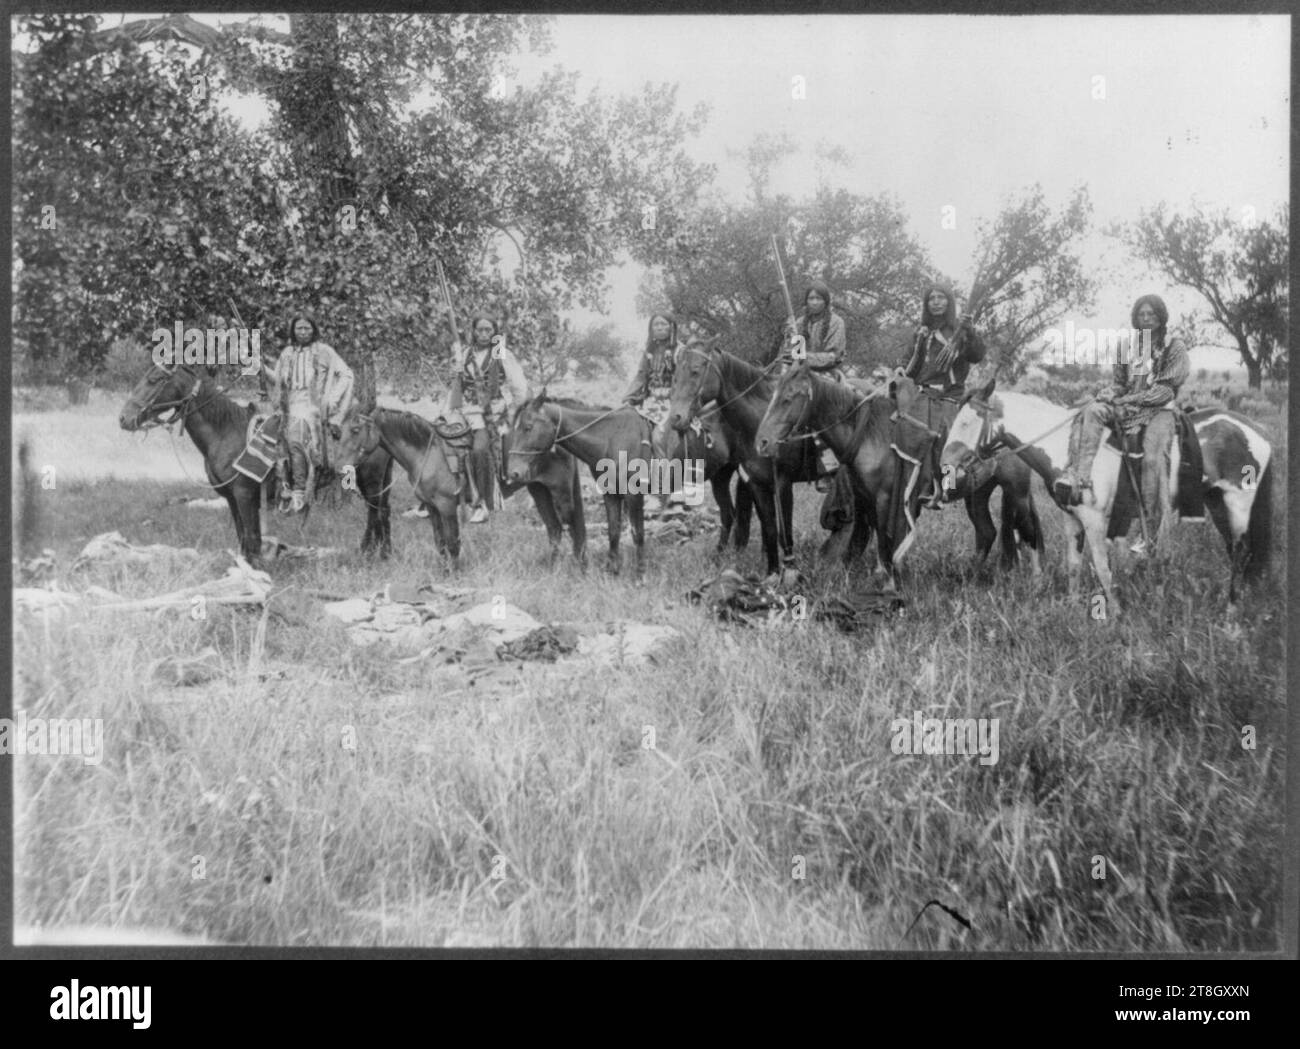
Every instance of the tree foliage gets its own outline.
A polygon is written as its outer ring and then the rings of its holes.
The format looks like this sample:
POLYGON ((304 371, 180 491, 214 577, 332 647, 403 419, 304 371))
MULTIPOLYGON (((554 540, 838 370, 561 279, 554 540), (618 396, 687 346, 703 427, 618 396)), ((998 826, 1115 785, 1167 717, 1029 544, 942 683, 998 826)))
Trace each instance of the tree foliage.
POLYGON ((505 322, 511 346, 544 358, 563 338, 562 312, 574 305, 602 307, 606 267, 638 249, 642 206, 656 200, 666 211, 686 209, 711 172, 684 153, 682 142, 699 129, 705 113, 678 114, 674 88, 649 85, 635 98, 577 97, 574 74, 555 69, 530 88, 513 83, 508 58, 522 48, 548 46, 544 21, 515 15, 290 15, 288 33, 253 20, 212 28, 181 14, 104 29, 95 17, 38 16, 20 21, 20 34, 32 44, 17 68, 15 154, 19 325, 35 356, 68 352, 89 365, 116 335, 146 336, 156 325, 237 304, 244 321, 280 334, 295 310, 314 312, 331 342, 355 365, 377 352, 390 370, 441 369, 451 338, 435 275, 434 257, 443 259, 460 323, 481 309, 505 322), (227 90, 265 97, 273 113, 268 128, 252 134, 223 117, 214 100, 227 90), (55 238, 35 225, 43 203, 55 203, 61 221, 55 238))
POLYGON ((896 336, 915 306, 930 267, 923 249, 909 233, 899 203, 887 195, 865 196, 822 184, 805 200, 767 193, 772 166, 796 152, 790 139, 759 136, 746 153, 752 197, 742 205, 706 202, 668 233, 648 235, 659 247, 659 268, 643 282, 638 302, 646 315, 668 307, 682 320, 695 322, 723 336, 722 346, 750 360, 764 360, 776 353, 787 310, 772 248, 772 236, 777 238, 796 313, 801 309, 803 292, 814 279, 825 280, 833 290, 834 309, 846 319, 847 359, 856 364, 895 363, 904 346, 881 337, 887 333, 896 336))
POLYGON ((1035 185, 1018 198, 1010 199, 993 219, 980 221, 973 283, 966 298, 965 311, 984 335, 990 351, 987 368, 1015 380, 1029 365, 1024 351, 1072 312, 1090 310, 1095 299, 1096 283, 1086 274, 1077 246, 1088 227, 1092 207, 1085 187, 1078 187, 1060 210, 1054 213, 1046 201, 1041 186, 1035 185))

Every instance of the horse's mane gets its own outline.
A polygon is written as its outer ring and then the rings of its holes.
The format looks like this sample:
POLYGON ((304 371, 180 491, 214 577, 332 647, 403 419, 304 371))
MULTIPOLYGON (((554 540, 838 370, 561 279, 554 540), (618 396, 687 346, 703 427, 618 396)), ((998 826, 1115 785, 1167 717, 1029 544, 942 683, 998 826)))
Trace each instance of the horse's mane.
POLYGON ((581 410, 598 411, 613 411, 609 406, 592 404, 570 397, 554 397, 547 395, 541 403, 555 403, 563 407, 581 410))
POLYGON ((809 421, 813 429, 841 420, 846 421, 858 419, 857 410, 865 405, 868 413, 868 426, 872 429, 884 424, 896 407, 890 398, 882 394, 864 399, 861 392, 850 386, 825 379, 809 371, 812 390, 809 421))
POLYGON ((717 354, 717 361, 720 373, 731 383, 738 386, 749 386, 756 383, 759 379, 767 377, 763 369, 725 351, 719 350, 717 354))
POLYGON ((377 417, 381 415, 390 422, 394 435, 400 439, 417 444, 428 441, 433 425, 430 421, 414 413, 408 411, 384 408, 377 408, 373 414, 377 417))
POLYGON ((203 412, 219 430, 234 426, 245 427, 249 418, 256 410, 253 406, 239 403, 228 396, 211 377, 204 379, 199 388, 196 400, 202 405, 203 412))

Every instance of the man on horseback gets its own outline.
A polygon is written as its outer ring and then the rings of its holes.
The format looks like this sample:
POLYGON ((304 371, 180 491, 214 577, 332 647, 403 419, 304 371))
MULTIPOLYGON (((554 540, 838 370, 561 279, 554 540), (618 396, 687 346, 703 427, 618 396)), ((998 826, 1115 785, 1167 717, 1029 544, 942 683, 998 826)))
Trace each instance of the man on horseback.
POLYGON ((273 375, 284 424, 281 457, 278 466, 282 491, 281 512, 299 513, 306 508, 318 470, 328 465, 325 426, 337 427, 352 405, 354 379, 352 371, 335 350, 320 339, 316 321, 305 315, 296 315, 290 323, 290 342, 281 354, 273 375))
POLYGON ((448 404, 448 408, 460 410, 473 431, 473 442, 469 455, 471 483, 475 489, 475 504, 469 523, 486 523, 494 498, 494 461, 501 462, 501 427, 508 424, 511 411, 527 399, 527 381, 520 363, 507 348, 494 320, 481 315, 471 319, 472 346, 468 353, 458 339, 453 345, 453 362, 455 369, 448 404))
MULTIPOLYGON (((799 360, 806 360, 810 369, 825 378, 841 383, 844 379, 841 369, 846 348, 846 329, 843 319, 832 311, 832 294, 828 285, 820 280, 814 280, 805 293, 803 312, 797 320, 792 317, 787 319, 785 332, 786 338, 781 358, 783 371, 796 361, 796 347, 803 345, 799 360)), ((815 450, 819 458, 819 475, 815 486, 819 492, 829 490, 838 465, 833 453, 818 436, 815 440, 815 450)))
MULTIPOLYGON (((921 321, 913 336, 910 355, 902 370, 903 374, 914 381, 923 397, 926 415, 919 420, 940 435, 935 448, 942 449, 952 421, 960 407, 971 365, 979 363, 986 357, 986 347, 966 317, 957 318, 955 298, 950 288, 932 283, 923 296, 921 321)), ((940 509, 944 503, 939 471, 935 469, 935 490, 925 505, 932 509, 940 509)))
MULTIPOLYGON (((1151 293, 1136 300, 1131 313, 1132 331, 1141 333, 1141 345, 1118 353, 1113 372, 1113 385, 1082 408, 1080 422, 1072 433, 1068 467, 1054 483, 1054 495, 1067 506, 1080 503, 1083 489, 1091 487, 1090 473, 1106 428, 1111 427, 1127 435, 1143 429, 1141 499, 1145 519, 1159 524, 1161 508, 1158 499, 1163 477, 1167 477, 1172 445, 1176 431, 1174 402, 1179 388, 1190 375, 1190 360, 1184 343, 1177 337, 1167 337, 1168 309, 1159 297, 1151 293)), ((1133 546, 1134 553, 1145 552, 1146 544, 1145 540, 1133 546)))

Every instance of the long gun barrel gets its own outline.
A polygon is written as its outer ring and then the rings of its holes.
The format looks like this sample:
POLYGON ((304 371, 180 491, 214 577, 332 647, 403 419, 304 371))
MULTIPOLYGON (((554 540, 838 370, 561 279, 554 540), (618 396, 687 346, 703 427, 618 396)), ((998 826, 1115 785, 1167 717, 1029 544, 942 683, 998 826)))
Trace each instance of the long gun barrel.
POLYGON ((771 243, 789 320, 795 320, 795 313, 792 299, 784 271, 776 235, 771 234, 771 243))
POLYGON ((435 255, 435 263, 443 299, 448 312, 449 322, 454 342, 460 343, 460 332, 455 316, 448 285, 440 258, 435 255))
MULTIPOLYGON (((265 365, 259 360, 258 378, 259 392, 261 400, 266 400, 269 396, 265 365)), ((243 321, 234 300, 228 297, 228 305, 230 306, 231 314, 239 328, 246 330, 247 326, 243 321)))

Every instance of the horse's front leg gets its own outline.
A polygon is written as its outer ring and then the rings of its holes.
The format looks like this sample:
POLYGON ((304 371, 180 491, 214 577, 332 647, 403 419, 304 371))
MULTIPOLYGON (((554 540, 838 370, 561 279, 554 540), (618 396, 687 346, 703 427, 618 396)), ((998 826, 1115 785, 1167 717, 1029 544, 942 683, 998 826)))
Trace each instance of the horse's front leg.
POLYGON ((779 575, 780 567, 776 527, 776 503, 774 493, 771 487, 754 479, 749 482, 754 508, 759 516, 761 538, 768 576, 779 575))
MULTIPOLYGON (((993 522, 989 506, 994 483, 991 479, 978 488, 971 487, 966 494, 965 504, 968 516, 975 530, 976 548, 975 561, 977 565, 984 562, 999 532, 993 522)), ((1004 490, 1003 499, 1004 510, 1007 505, 1007 497, 1004 490)))
POLYGON ((645 561, 644 546, 644 496, 638 495, 627 496, 627 506, 634 546, 635 564, 635 578, 639 583, 644 577, 644 565, 645 561))
POLYGON ((734 549, 740 550, 746 547, 749 541, 751 524, 754 508, 753 493, 747 481, 740 475, 737 469, 737 476, 735 500, 734 541, 734 549))
POLYGON ((719 510, 720 529, 714 556, 723 556, 735 519, 735 512, 730 491, 730 481, 735 469, 729 466, 723 466, 713 477, 710 482, 712 491, 719 510))
POLYGON ((610 574, 617 575, 620 570, 619 548, 622 524, 622 496, 607 493, 604 498, 607 519, 608 541, 608 557, 607 568, 610 574))
POLYGON ((786 563, 794 563, 793 513, 793 483, 792 472, 784 468, 777 459, 773 461, 775 489, 778 495, 778 503, 777 508, 783 528, 779 534, 782 541, 781 556, 786 563))
POLYGON ((1120 607, 1114 587, 1114 581, 1109 562, 1109 549, 1106 538, 1107 520, 1096 510, 1082 505, 1078 511, 1091 560, 1105 599, 1105 618, 1113 618, 1119 615, 1120 607))
POLYGON ((548 566, 554 568, 560 558, 563 535, 563 528, 548 488, 543 483, 530 483, 528 489, 547 533, 549 544, 548 566))
POLYGON ((262 565, 262 544, 260 524, 260 488, 255 488, 246 492, 245 505, 245 527, 244 538, 248 551, 245 556, 251 565, 260 569, 262 565))
POLYGON ((457 509, 458 503, 457 496, 444 496, 440 495, 425 503, 429 511, 429 518, 434 531, 435 539, 440 555, 448 560, 452 573, 459 571, 461 546, 457 509))

